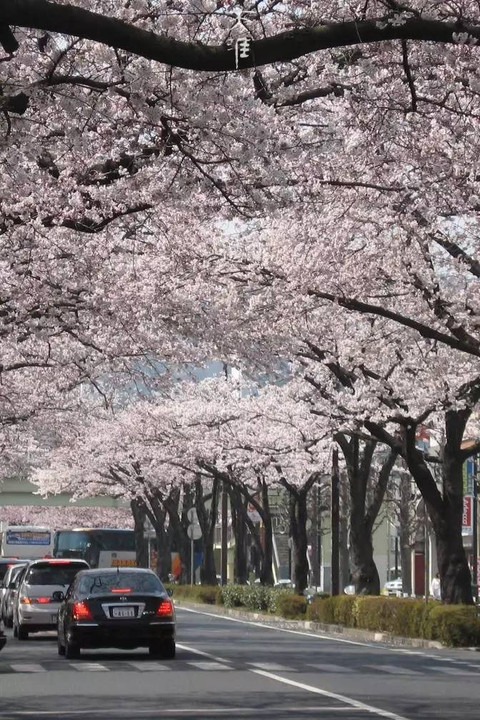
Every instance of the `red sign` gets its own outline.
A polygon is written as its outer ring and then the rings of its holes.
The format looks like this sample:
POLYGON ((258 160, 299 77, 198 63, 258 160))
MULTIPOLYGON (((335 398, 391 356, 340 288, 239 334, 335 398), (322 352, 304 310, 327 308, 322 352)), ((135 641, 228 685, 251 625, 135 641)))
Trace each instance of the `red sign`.
POLYGON ((462 528, 472 528, 472 497, 468 496, 464 496, 463 501, 463 505, 462 528))

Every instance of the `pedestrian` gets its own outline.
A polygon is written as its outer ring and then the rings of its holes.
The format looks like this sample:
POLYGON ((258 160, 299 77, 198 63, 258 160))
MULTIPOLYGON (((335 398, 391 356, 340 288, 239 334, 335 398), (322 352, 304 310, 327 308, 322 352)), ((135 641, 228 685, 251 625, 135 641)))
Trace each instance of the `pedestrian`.
POLYGON ((434 599, 439 600, 441 599, 441 587, 440 576, 438 571, 433 579, 432 578, 430 589, 430 593, 434 599))

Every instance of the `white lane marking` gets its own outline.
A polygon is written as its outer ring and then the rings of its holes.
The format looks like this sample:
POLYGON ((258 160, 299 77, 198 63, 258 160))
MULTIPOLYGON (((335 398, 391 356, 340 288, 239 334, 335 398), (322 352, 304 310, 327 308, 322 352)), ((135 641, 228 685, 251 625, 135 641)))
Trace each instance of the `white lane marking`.
POLYGON ((91 672, 104 671, 109 671, 109 669, 99 663, 89 662, 85 662, 83 663, 69 663, 71 667, 72 667, 79 671, 91 672))
POLYGON ((152 671, 164 671, 172 669, 172 666, 164 665, 160 663, 154 662, 140 662, 128 661, 128 664, 140 670, 151 672, 152 671))
POLYGON ((432 666, 428 666, 424 669, 433 672, 443 674, 467 677, 474 677, 479 678, 480 674, 477 672, 470 672, 461 668, 432 666))
POLYGON ((223 658, 217 657, 207 652, 181 644, 176 643, 176 647, 210 659, 220 663, 228 663, 229 661, 223 658))
MULTIPOLYGON (((179 605, 179 610, 226 620, 242 624, 245 624, 269 630, 304 636, 313 639, 320 639, 358 646, 379 649, 391 650, 392 648, 375 643, 368 643, 357 641, 349 640, 332 636, 309 632, 276 627, 259 622, 235 618, 225 615, 200 611, 184 607, 179 605)), ((422 653, 415 653, 412 651, 402 650, 405 652, 411 652, 411 654, 419 655, 422 653)))
POLYGON ((279 664, 273 663, 248 663, 249 669, 252 668, 259 669, 271 672, 295 672, 295 670, 279 664))
POLYGON ((25 672, 29 673, 40 672, 44 672, 47 670, 39 664, 35 664, 10 664, 11 668, 18 672, 25 672))
POLYGON ((347 667, 339 665, 331 664, 332 663, 326 664, 318 664, 308 663, 308 666, 327 673, 351 673, 353 672, 352 668, 347 667))
POLYGON ((367 665, 361 666, 372 670, 375 672, 383 672, 391 674, 406 675, 420 675, 424 674, 419 671, 393 665, 367 665))
POLYGON ((262 670, 250 670, 254 673, 281 683, 296 687, 299 689, 333 699, 344 703, 355 709, 364 711, 392 720, 407 720, 405 717, 389 711, 383 710, 356 700, 347 696, 317 688, 309 685, 278 676, 262 670))
MULTIPOLYGON (((182 717, 189 716, 196 718, 200 716, 210 717, 225 714, 225 708, 168 708, 162 707, 162 715, 172 716, 177 715, 182 717)), ((363 709, 359 708, 332 706, 317 706, 313 707, 302 707, 302 713, 339 712, 352 712, 363 709)), ((95 716, 103 715, 107 716, 132 718, 132 709, 104 708, 95 710, 95 716)), ((158 708, 154 709, 134 709, 135 717, 146 716, 158 720, 158 708)), ((92 716, 92 709, 86 710, 69 710, 67 715, 86 716, 90 720, 92 716)), ((35 716, 41 716, 58 718, 58 711, 45 710, 35 710, 35 716)), ((232 707, 227 710, 228 715, 238 715, 245 718, 245 707, 238 708, 232 707)), ((20 710, 9 713, 9 717, 15 717, 32 716, 32 710, 20 710)), ((255 716, 260 717, 265 713, 271 718, 271 708, 261 709, 255 708, 255 716)), ((299 706, 292 707, 281 706, 282 712, 291 713, 294 718, 299 706)))
POLYGON ((188 661, 188 664, 200 670, 210 670, 208 671, 217 670, 233 670, 232 666, 228 666, 219 662, 211 661, 188 661))
POLYGON ((313 639, 318 639, 364 647, 393 652, 398 652, 418 657, 436 659, 446 662, 463 663, 467 661, 462 661, 451 658, 442 658, 436 655, 426 653, 419 651, 393 647, 379 643, 369 643, 339 638, 334 636, 320 634, 313 631, 309 632, 276 627, 259 622, 234 618, 227 615, 204 612, 181 606, 178 606, 179 610, 212 617, 263 628, 264 629, 299 635, 313 639))
MULTIPOLYGON (((407 718, 391 712, 382 710, 355 700, 351 698, 307 685, 275 675, 266 671, 258 669, 249 669, 249 672, 273 679, 279 682, 290 685, 333 699, 343 702, 349 705, 349 709, 363 710, 392 720, 407 720, 407 718)), ((179 646, 177 643, 177 647, 181 647, 182 649, 208 657, 214 657, 208 653, 185 646, 179 646)), ((220 662, 228 662, 228 661, 217 658, 214 659, 220 662)), ((198 613, 201 614, 209 614, 207 613, 198 613)))

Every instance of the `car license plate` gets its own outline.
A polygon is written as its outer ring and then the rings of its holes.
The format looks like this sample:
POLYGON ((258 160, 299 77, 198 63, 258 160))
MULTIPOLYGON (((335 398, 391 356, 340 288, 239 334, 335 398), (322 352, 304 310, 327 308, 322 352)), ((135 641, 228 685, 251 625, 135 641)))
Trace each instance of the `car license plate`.
POLYGON ((112 617, 119 618, 135 618, 135 607, 113 607, 112 610, 112 617))

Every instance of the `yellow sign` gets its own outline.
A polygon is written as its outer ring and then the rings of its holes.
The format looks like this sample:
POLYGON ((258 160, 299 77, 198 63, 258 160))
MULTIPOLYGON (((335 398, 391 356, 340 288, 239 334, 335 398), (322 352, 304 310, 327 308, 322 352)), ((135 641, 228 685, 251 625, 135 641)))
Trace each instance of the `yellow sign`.
POLYGON ((112 557, 111 566, 114 567, 136 567, 136 561, 132 559, 113 559, 112 557))

